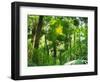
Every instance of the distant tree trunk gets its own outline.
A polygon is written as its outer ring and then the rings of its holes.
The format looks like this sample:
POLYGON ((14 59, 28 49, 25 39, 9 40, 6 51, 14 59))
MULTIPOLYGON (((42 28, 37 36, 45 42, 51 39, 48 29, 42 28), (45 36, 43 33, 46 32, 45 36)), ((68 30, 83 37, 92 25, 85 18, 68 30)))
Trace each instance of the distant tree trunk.
POLYGON ((71 38, 72 40, 71 36, 71 34, 69 38, 70 38, 70 47, 69 45, 70 49, 70 60, 72 60, 72 57, 71 48, 72 50, 71 45, 71 38))
MULTIPOLYGON (((74 30, 74 48, 75 60, 76 58, 76 53, 75 55, 76 51, 75 49, 77 48, 75 48, 76 46, 76 34, 74 30)), ((76 29, 76 28, 75 27, 75 29, 76 29)))
POLYGON ((39 20, 35 34, 35 41, 34 48, 38 48, 39 46, 39 40, 41 36, 41 32, 43 23, 43 16, 41 16, 40 15, 39 20))
MULTIPOLYGON (((80 27, 79 29, 79 40, 80 50, 79 55, 82 55, 82 51, 81 44, 81 38, 80 31, 80 27)), ((82 24, 80 25, 82 26, 82 24)), ((81 27, 81 28, 82 28, 83 27, 81 27)))
MULTIPOLYGON (((47 36, 45 34, 45 43, 46 49, 45 49, 47 52, 48 57, 49 57, 49 49, 47 41, 47 36)), ((49 63, 49 59, 48 58, 48 63, 49 63)))
POLYGON ((56 64, 56 42, 54 40, 53 45, 54 56, 54 64, 56 64))
POLYGON ((45 34, 45 44, 47 52, 48 56, 49 54, 49 49, 47 41, 47 36, 45 34))
POLYGON ((33 44, 32 44, 34 48, 34 43, 35 37, 36 27, 38 27, 34 24, 37 22, 33 22, 33 24, 32 35, 33 41, 32 39, 33 44))

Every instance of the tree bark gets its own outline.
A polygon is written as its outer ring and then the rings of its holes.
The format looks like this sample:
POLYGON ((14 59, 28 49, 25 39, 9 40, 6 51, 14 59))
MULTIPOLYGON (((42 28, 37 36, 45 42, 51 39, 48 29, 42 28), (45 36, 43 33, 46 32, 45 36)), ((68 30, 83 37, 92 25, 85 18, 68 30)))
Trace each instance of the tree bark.
POLYGON ((54 56, 54 64, 56 64, 56 42, 54 40, 53 45, 54 56))
POLYGON ((36 32, 35 34, 36 30, 36 27, 38 27, 34 24, 37 22, 33 22, 33 26, 32 33, 33 42, 32 40, 33 44, 32 44, 34 48, 34 44, 35 36, 36 32))
POLYGON ((43 16, 41 16, 40 15, 39 20, 35 34, 35 41, 34 48, 38 48, 39 46, 39 40, 41 36, 41 32, 43 23, 43 16))

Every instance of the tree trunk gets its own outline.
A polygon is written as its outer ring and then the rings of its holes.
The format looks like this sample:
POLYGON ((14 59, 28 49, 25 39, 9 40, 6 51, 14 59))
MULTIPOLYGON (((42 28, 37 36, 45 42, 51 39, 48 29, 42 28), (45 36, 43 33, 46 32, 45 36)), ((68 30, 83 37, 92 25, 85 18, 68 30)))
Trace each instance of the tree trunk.
POLYGON ((49 49, 47 41, 47 38, 45 34, 45 44, 47 52, 48 56, 49 54, 49 49))
MULTIPOLYGON (((81 44, 81 38, 80 31, 80 27, 79 29, 79 40, 80 50, 79 55, 82 55, 82 51, 81 44)), ((82 26, 82 24, 80 25, 82 26)), ((82 28, 83 27, 81 27, 81 28, 82 28)))
MULTIPOLYGON (((76 45, 76 34, 74 30, 74 53, 72 54, 75 54, 75 60, 76 58, 76 47, 75 49, 76 45)), ((76 29, 76 28, 75 27, 75 29, 76 29)))
POLYGON ((37 27, 33 21, 33 25, 32 34, 33 41, 32 42, 33 44, 32 44, 34 48, 34 44, 35 37, 36 32, 35 34, 36 30, 36 26, 37 27))
POLYGON ((41 32, 43 23, 43 16, 41 16, 40 15, 39 20, 35 34, 35 41, 34 48, 38 48, 39 46, 39 40, 41 36, 41 32))
POLYGON ((54 40, 53 45, 54 56, 54 64, 56 64, 56 42, 54 40))

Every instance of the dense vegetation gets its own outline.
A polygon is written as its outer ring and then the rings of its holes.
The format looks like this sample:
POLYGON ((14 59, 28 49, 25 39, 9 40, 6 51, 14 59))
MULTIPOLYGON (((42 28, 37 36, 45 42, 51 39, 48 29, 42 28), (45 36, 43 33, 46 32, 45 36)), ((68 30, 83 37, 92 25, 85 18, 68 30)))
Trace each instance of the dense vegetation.
POLYGON ((87 56, 88 53, 86 52, 88 51, 87 48, 88 30, 88 21, 87 17, 77 17, 53 16, 42 16, 28 15, 28 49, 28 66, 40 66, 57 65, 75 64, 84 64, 88 63, 87 60, 88 59, 87 56), (73 63, 68 63, 71 61, 76 61, 73 63))

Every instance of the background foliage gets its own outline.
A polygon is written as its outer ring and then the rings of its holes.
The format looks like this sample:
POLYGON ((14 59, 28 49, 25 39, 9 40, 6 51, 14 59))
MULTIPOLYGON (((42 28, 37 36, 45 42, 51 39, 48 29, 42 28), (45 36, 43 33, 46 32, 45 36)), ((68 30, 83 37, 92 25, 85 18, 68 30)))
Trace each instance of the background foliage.
POLYGON ((87 48, 88 30, 88 18, 86 17, 77 17, 53 16, 42 16, 28 15, 28 49, 28 66, 40 66, 57 65, 66 65, 71 64, 69 65, 76 64, 84 64, 88 63, 87 60, 88 60, 87 56, 88 52, 87 54, 88 49, 87 48))

